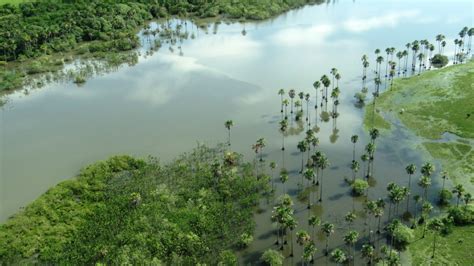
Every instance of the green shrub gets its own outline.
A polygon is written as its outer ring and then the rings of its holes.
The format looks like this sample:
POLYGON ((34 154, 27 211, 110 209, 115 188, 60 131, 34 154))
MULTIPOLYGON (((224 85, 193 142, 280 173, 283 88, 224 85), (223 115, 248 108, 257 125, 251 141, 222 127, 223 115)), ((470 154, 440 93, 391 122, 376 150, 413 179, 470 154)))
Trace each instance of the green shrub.
POLYGON ((461 207, 451 207, 448 211, 448 217, 452 218, 455 225, 465 225, 474 224, 474 211, 472 207, 469 207, 463 206, 461 207))
POLYGON ((439 68, 446 66, 449 62, 449 60, 447 56, 439 54, 433 55, 431 63, 434 67, 439 68))
POLYGON ((448 206, 450 203, 453 196, 451 191, 446 189, 442 189, 439 194, 439 201, 438 201, 440 205, 444 206, 448 206))
POLYGON ((364 194, 366 190, 369 186, 368 182, 362 179, 357 179, 353 182, 352 187, 352 191, 354 195, 359 196, 363 195, 364 194))

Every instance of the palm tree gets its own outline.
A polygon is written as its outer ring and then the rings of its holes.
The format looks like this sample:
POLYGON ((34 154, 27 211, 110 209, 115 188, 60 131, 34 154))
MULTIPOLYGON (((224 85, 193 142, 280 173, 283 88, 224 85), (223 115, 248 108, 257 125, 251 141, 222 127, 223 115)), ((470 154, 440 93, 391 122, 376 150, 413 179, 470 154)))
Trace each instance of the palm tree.
POLYGON ((225 127, 227 128, 228 132, 228 144, 230 147, 231 143, 231 127, 233 127, 233 125, 234 125, 232 120, 227 120, 225 123, 225 127))
POLYGON ((306 105, 307 109, 307 113, 306 120, 307 121, 309 126, 311 125, 310 118, 309 103, 310 99, 310 95, 308 92, 305 96, 306 105))
POLYGON ((434 218, 429 222, 428 227, 433 233, 434 234, 433 239, 433 245, 432 258, 435 258, 436 244, 436 240, 437 236, 441 230, 444 226, 444 225, 441 219, 437 218, 434 218))
POLYGON ((452 192, 456 194, 457 194, 457 202, 456 206, 459 206, 459 202, 463 195, 464 195, 465 191, 465 190, 462 184, 459 184, 455 186, 452 192))
POLYGON ((331 252, 331 259, 336 263, 341 265, 346 262, 347 258, 344 252, 340 249, 337 248, 331 252))
POLYGON ((320 218, 314 215, 313 215, 308 219, 308 223, 312 228, 312 239, 315 239, 315 227, 320 225, 321 223, 321 222, 320 218))
POLYGON ((374 128, 370 130, 369 135, 370 133, 372 143, 375 143, 375 141, 378 137, 380 134, 378 129, 376 128, 374 128))
POLYGON ((416 39, 415 41, 413 41, 411 45, 412 53, 412 73, 416 72, 415 71, 416 64, 417 52, 418 52, 420 48, 419 43, 416 39))
POLYGON ((287 215, 284 220, 284 228, 290 230, 290 255, 288 256, 292 257, 294 256, 293 251, 293 231, 296 227, 297 226, 297 222, 293 215, 287 215))
POLYGON ((351 255, 351 250, 350 252, 351 246, 353 250, 352 257, 355 261, 355 244, 357 241, 359 237, 359 233, 356 231, 352 230, 348 232, 347 232, 343 239, 344 239, 344 242, 349 246, 348 253, 350 257, 351 255))
POLYGON ((401 72, 401 60, 403 57, 404 56, 402 51, 398 51, 396 54, 396 56, 398 60, 398 68, 397 75, 399 76, 401 72))
POLYGON ((352 223, 354 222, 357 217, 357 216, 354 210, 349 212, 345 215, 344 220, 349 224, 349 228, 351 228, 352 223))
POLYGON ((359 171, 360 167, 360 165, 358 161, 353 160, 351 164, 351 169, 353 174, 352 178, 352 182, 356 181, 355 180, 356 173, 359 171))
POLYGON ((301 159, 301 166, 300 173, 303 173, 304 163, 304 153, 308 150, 309 146, 306 140, 301 140, 303 141, 298 142, 297 147, 300 152, 302 156, 301 159))
POLYGON ((338 72, 339 71, 335 68, 332 68, 330 72, 330 73, 332 76, 332 89, 334 89, 335 80, 334 80, 336 75, 338 72))
MULTIPOLYGON (((307 168, 307 170, 306 168, 303 174, 304 176, 308 181, 308 184, 314 177, 314 173, 313 169, 309 168, 307 168)), ((308 196, 308 200, 307 209, 309 210, 311 207, 311 189, 310 192, 308 196)))
POLYGON ((377 67, 376 65, 377 72, 376 70, 377 76, 379 79, 380 77, 380 73, 381 63, 383 63, 384 59, 382 56, 378 56, 376 59, 377 67))
POLYGON ((445 39, 445 36, 443 34, 439 34, 436 36, 436 40, 438 43, 438 49, 440 54, 442 54, 441 46, 441 42, 445 39))
POLYGON ((422 215, 424 219, 424 225, 423 229, 422 238, 424 238, 425 237, 427 220, 430 212, 432 211, 433 207, 428 201, 424 201, 422 205, 422 215))
POLYGON ((290 89, 289 94, 290 99, 291 103, 290 108, 291 106, 291 114, 293 114, 293 102, 294 98, 296 95, 295 91, 294 89, 290 89))
POLYGON ((321 174, 320 181, 321 179, 320 190, 320 197, 319 202, 322 202, 323 183, 323 175, 324 169, 328 167, 329 166, 329 162, 326 156, 327 155, 322 154, 321 155, 318 161, 318 166, 321 170, 321 174))
POLYGON ((289 104, 289 103, 288 99, 284 99, 283 102, 284 108, 285 106, 285 120, 288 120, 287 109, 289 108, 287 108, 289 104))
MULTIPOLYGON (((313 262, 314 262, 314 255, 317 251, 317 249, 313 241, 310 241, 304 245, 303 254, 303 262, 307 262, 308 264, 308 265, 313 262)), ((303 264, 304 266, 304 263, 303 264)))
POLYGON ((313 86, 315 90, 315 104, 314 108, 316 109, 315 122, 317 127, 317 116, 318 100, 318 91, 321 85, 320 81, 315 81, 313 84, 313 86))
POLYGON ((296 241, 300 246, 304 246, 306 244, 310 242, 311 238, 309 234, 305 231, 303 230, 299 230, 296 234, 296 241))
POLYGON ((334 233, 334 224, 332 224, 328 222, 324 222, 321 227, 322 234, 323 233, 324 233, 326 237, 325 240, 325 255, 326 257, 329 253, 328 246, 328 240, 330 236, 334 233))
POLYGON ((278 92, 279 96, 280 94, 281 100, 281 113, 283 113, 283 104, 284 106, 283 101, 283 97, 285 93, 284 89, 280 89, 278 92))
POLYGON ((280 121, 280 130, 282 133, 282 146, 281 150, 284 151, 285 149, 284 140, 286 132, 288 125, 288 121, 284 119, 285 120, 280 121))
POLYGON ((369 244, 364 244, 362 247, 361 254, 362 252, 362 257, 368 259, 368 265, 371 265, 373 260, 375 256, 375 250, 373 246, 369 244))
POLYGON ((418 184, 422 189, 423 187, 424 193, 424 200, 427 200, 427 190, 428 188, 431 184, 431 178, 428 176, 423 175, 418 182, 418 184))
POLYGON ((351 161, 355 161, 355 148, 357 141, 358 143, 358 137, 359 139, 358 135, 352 135, 351 137, 351 141, 353 144, 353 160, 351 161))
POLYGON ((282 168, 280 172, 280 180, 284 186, 283 189, 286 194, 286 192, 285 185, 289 178, 288 173, 288 171, 284 168, 282 168))
POLYGON ((434 173, 435 169, 434 165, 428 162, 424 164, 421 169, 421 173, 426 176, 430 176, 429 177, 434 173))
POLYGON ((274 171, 278 165, 274 162, 270 162, 269 166, 271 170, 271 189, 273 193, 274 190, 274 171))
POLYGON ((324 99, 327 104, 328 101, 328 87, 330 86, 331 82, 327 76, 325 75, 323 75, 320 80, 323 85, 325 89, 325 96, 323 96, 324 99))
POLYGON ((265 138, 259 138, 256 143, 256 147, 257 146, 260 153, 260 162, 263 162, 263 149, 266 145, 266 141, 265 138))
MULTIPOLYGON (((409 178, 408 188, 411 192, 411 179, 412 175, 416 172, 416 166, 413 164, 408 164, 405 169, 407 173, 409 178)), ((410 211, 409 210, 409 201, 410 197, 407 197, 407 207, 406 212, 410 211)))
POLYGON ((422 63, 425 57, 426 56, 422 53, 419 53, 417 57, 420 63, 419 64, 419 74, 421 73, 422 63))

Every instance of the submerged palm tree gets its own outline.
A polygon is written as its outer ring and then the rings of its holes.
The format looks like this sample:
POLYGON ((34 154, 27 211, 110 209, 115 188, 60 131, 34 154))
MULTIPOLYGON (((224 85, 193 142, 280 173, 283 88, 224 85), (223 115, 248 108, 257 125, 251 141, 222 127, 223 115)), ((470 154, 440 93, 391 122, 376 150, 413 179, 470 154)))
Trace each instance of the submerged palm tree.
POLYGON ((356 144, 358 141, 358 137, 359 139, 358 135, 352 135, 351 137, 351 141, 353 144, 353 160, 351 161, 355 161, 355 150, 356 144))
POLYGON ((348 253, 350 257, 351 255, 351 246, 352 248, 352 257, 354 261, 355 259, 355 244, 357 241, 359 237, 359 233, 357 231, 353 230, 347 232, 343 239, 344 239, 344 242, 349 246, 348 253))
POLYGON ((312 229, 312 239, 315 239, 315 227, 320 225, 321 223, 321 222, 320 218, 314 215, 312 215, 308 220, 309 227, 310 225, 312 229))
POLYGON ((304 153, 308 150, 309 146, 306 140, 305 140, 298 142, 297 147, 300 152, 302 156, 301 159, 301 166, 300 173, 303 173, 304 163, 304 153))
POLYGON ((324 169, 328 167, 329 166, 329 162, 326 156, 327 155, 322 154, 321 155, 318 160, 317 164, 320 169, 321 169, 321 173, 320 180, 321 180, 320 187, 320 197, 319 202, 322 202, 323 182, 323 175, 324 169))
POLYGON ((326 103, 328 102, 328 87, 330 86, 331 82, 329 78, 325 75, 323 75, 320 80, 323 85, 325 89, 325 95, 323 97, 326 103))
POLYGON ((228 131, 228 144, 230 147, 231 143, 231 127, 235 126, 234 125, 232 120, 227 120, 225 123, 225 127, 228 131))
POLYGON ((323 232, 325 236, 325 255, 326 257, 329 253, 328 246, 328 240, 330 236, 334 233, 334 224, 332 224, 328 222, 324 222, 321 227, 322 234, 323 232))
POLYGON ((289 94, 290 99, 291 103, 290 105, 291 109, 291 114, 293 114, 293 102, 294 98, 296 95, 296 93, 294 89, 290 89, 289 94))
POLYGON ((368 244, 364 244, 361 251, 362 257, 368 260, 368 265, 372 265, 372 261, 375 257, 375 249, 372 245, 368 244))
POLYGON ((284 89, 280 89, 278 92, 279 96, 280 94, 281 100, 281 113, 283 113, 283 108, 284 104, 283 101, 283 97, 285 93, 284 89))
POLYGON ((304 262, 308 263, 308 266, 309 264, 314 262, 314 255, 317 251, 317 250, 316 246, 312 240, 304 245, 303 254, 303 265, 305 265, 304 262))
MULTIPOLYGON (((411 179, 412 175, 416 172, 416 166, 413 164, 409 164, 405 169, 408 175, 409 179, 408 186, 408 190, 411 191, 411 179)), ((410 211, 409 210, 409 203, 410 197, 407 197, 407 205, 406 212, 410 211)))

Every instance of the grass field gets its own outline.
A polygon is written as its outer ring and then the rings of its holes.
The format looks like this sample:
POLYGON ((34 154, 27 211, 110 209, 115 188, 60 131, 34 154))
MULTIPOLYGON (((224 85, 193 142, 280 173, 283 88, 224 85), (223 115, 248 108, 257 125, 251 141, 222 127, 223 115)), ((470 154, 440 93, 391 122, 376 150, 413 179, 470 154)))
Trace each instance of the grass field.
POLYGON ((409 246, 409 250, 411 254, 412 264, 415 265, 457 265, 461 266, 468 265, 473 265, 474 259, 474 254, 472 251, 474 248, 474 242, 471 237, 474 236, 474 225, 470 225, 468 226, 463 226, 455 227, 452 233, 446 236, 442 236, 438 235, 437 240, 435 257, 432 259, 433 243, 433 235, 430 231, 426 234, 425 239, 421 238, 422 234, 422 227, 418 227, 415 231, 416 240, 411 244, 409 246))
MULTIPOLYGON (((474 194, 474 152, 472 148, 474 141, 474 60, 464 64, 450 66, 439 70, 429 71, 417 76, 396 80, 392 89, 381 94, 376 103, 375 126, 384 129, 390 129, 395 126, 383 118, 388 116, 393 117, 401 121, 404 126, 420 137, 424 147, 434 159, 440 160, 444 170, 448 172, 449 177, 453 178, 454 182, 463 184, 470 192, 474 194), (455 134, 450 138, 444 138, 445 133, 455 134)), ((366 127, 371 126, 373 114, 372 103, 367 106, 364 123, 366 127)))
POLYGON ((17 5, 20 3, 28 1, 29 0, 0 0, 0 5, 8 4, 12 4, 17 5))

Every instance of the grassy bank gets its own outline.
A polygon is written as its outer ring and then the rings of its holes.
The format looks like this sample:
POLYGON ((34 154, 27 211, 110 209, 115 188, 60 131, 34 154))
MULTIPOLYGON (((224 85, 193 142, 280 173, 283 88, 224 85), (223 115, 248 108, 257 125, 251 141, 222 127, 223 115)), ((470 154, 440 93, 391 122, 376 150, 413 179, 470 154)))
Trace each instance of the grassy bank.
POLYGON ((241 162, 239 155, 232 153, 223 157, 221 150, 199 147, 191 153, 182 156, 168 165, 161 165, 153 159, 146 161, 123 156, 96 163, 84 169, 77 178, 63 182, 51 189, 0 227, 0 264, 84 264, 106 263, 111 264, 145 264, 194 265, 198 263, 215 264, 225 258, 232 259, 232 252, 222 251, 239 247, 242 234, 252 235, 254 223, 252 219, 253 207, 259 196, 258 190, 262 191, 264 184, 252 175, 252 167, 241 162))
MULTIPOLYGON (((464 64, 450 66, 439 70, 429 71, 415 77, 397 79, 392 89, 382 93, 376 101, 376 111, 375 126, 389 130, 394 127, 386 117, 392 117, 402 122, 402 124, 422 139, 422 146, 430 153, 432 157, 440 161, 444 169, 448 172, 448 176, 454 179, 455 183, 463 184, 472 194, 474 185, 474 152, 472 144, 474 139, 474 60, 464 64), (454 134, 451 138, 443 139, 446 132, 454 134)), ((372 125, 372 108, 367 108, 364 122, 367 127, 372 125)))

